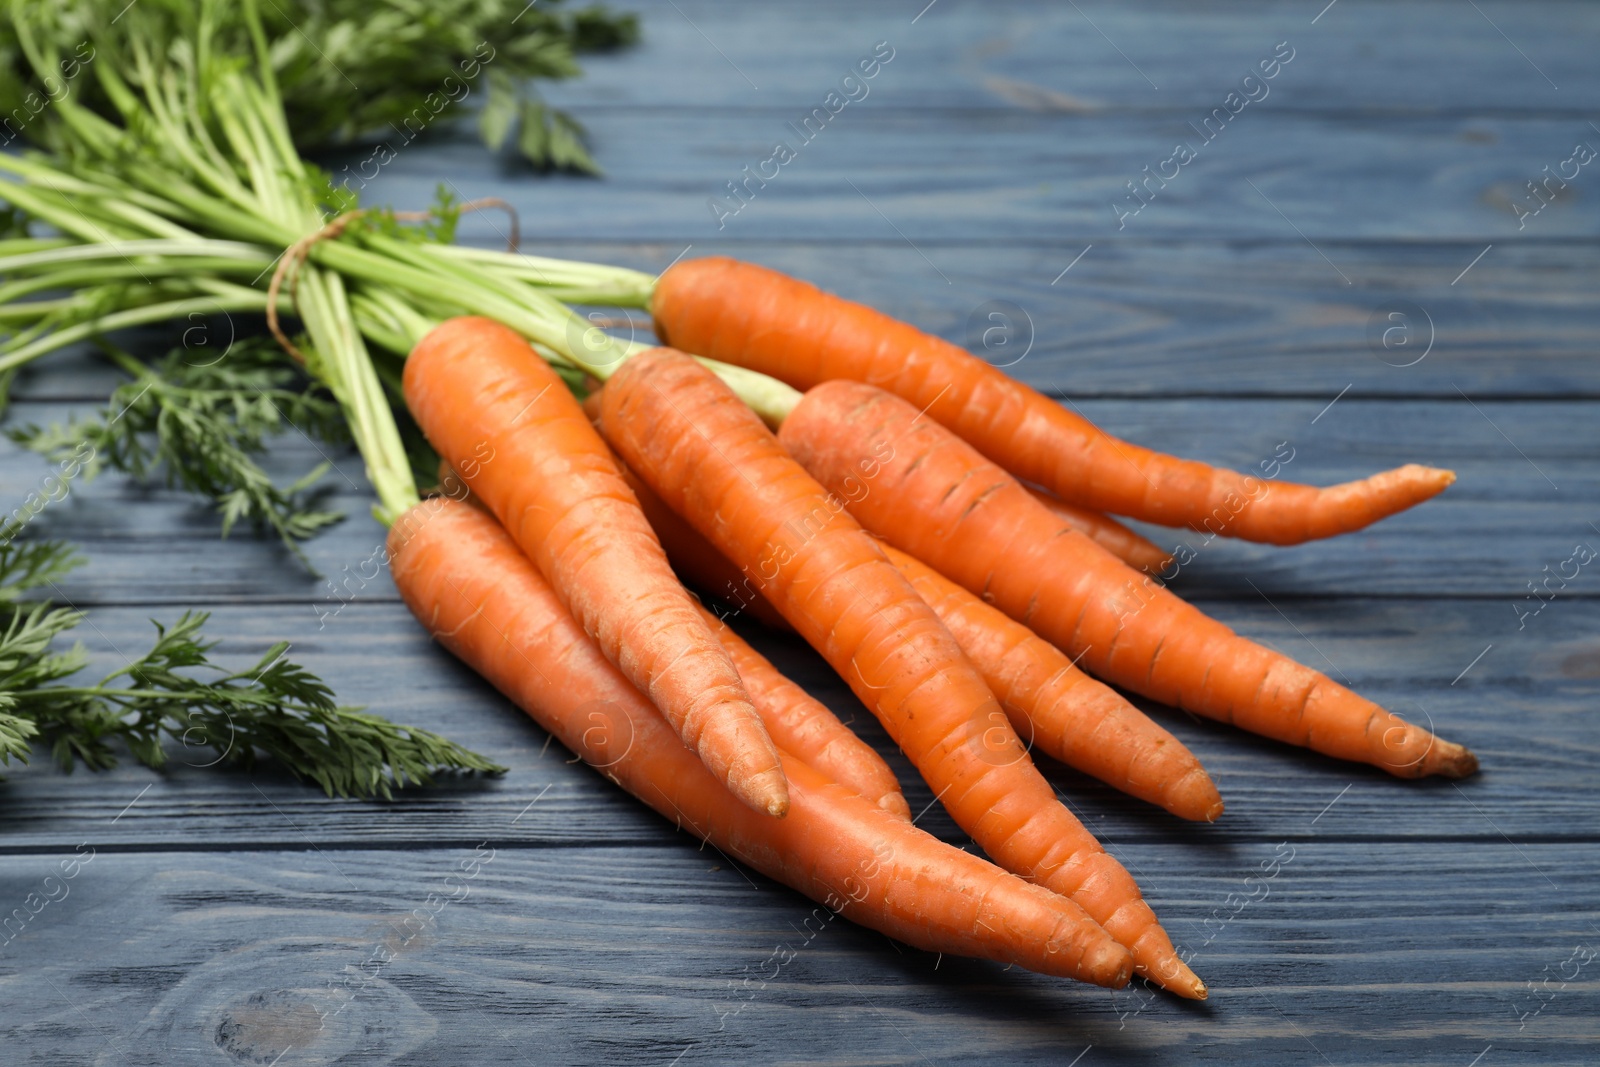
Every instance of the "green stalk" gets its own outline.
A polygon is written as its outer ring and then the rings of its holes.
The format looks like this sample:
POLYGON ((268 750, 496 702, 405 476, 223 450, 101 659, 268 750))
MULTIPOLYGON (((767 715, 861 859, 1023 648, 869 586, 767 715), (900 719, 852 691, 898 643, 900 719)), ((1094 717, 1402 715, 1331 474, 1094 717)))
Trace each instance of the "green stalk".
POLYGON ((267 303, 266 294, 244 289, 240 295, 230 300, 209 296, 164 302, 98 316, 91 321, 59 329, 32 343, 0 356, 0 375, 52 351, 119 329, 180 319, 192 314, 214 314, 218 312, 263 312, 267 303))
POLYGON ((437 325, 437 321, 422 314, 390 290, 375 289, 359 292, 352 300, 353 307, 385 325, 391 338, 400 343, 386 346, 406 356, 423 337, 437 325))
MULTIPOLYGON (((67 200, 67 193, 45 178, 56 195, 54 201, 38 186, 18 183, 5 183, 4 199, 31 215, 84 242, 114 244, 118 237, 133 238, 137 233, 124 229, 115 233, 107 231, 119 229, 114 221, 104 220, 99 225, 83 211, 83 203, 74 203, 67 200)), ((15 171, 16 158, 0 153, 0 170, 9 169, 15 171)))
POLYGON ((367 341, 402 357, 406 356, 416 343, 395 320, 387 314, 386 310, 375 304, 368 293, 359 292, 351 296, 351 308, 358 327, 367 341))
POLYGON ((195 238, 188 240, 158 239, 131 240, 112 245, 67 245, 10 255, 0 254, 0 276, 37 267, 102 259, 126 259, 136 256, 155 256, 176 259, 182 257, 203 257, 215 261, 237 261, 258 268, 273 262, 259 246, 238 242, 195 238))
POLYGON ((778 428, 799 402, 803 394, 781 381, 749 369, 724 363, 706 357, 694 356, 695 360, 712 371, 720 379, 773 429, 778 428))
POLYGON ((37 293, 60 289, 75 289, 162 280, 192 280, 196 277, 244 277, 247 281, 259 271, 233 261, 198 258, 146 261, 139 263, 126 262, 96 263, 54 270, 0 285, 0 307, 37 293))
POLYGON ((405 449, 371 357, 351 315, 343 281, 336 275, 309 268, 302 271, 299 292, 300 313, 315 348, 325 361, 321 368, 325 379, 345 409, 351 425, 351 431, 380 502, 374 514, 387 526, 420 500, 405 449))
POLYGON ((0 321, 5 323, 33 321, 63 310, 73 303, 71 297, 57 300, 31 301, 14 305, 0 305, 0 321))
POLYGON ((426 252, 443 258, 470 262, 503 275, 517 278, 541 289, 549 295, 566 303, 588 303, 647 309, 656 280, 656 276, 623 268, 456 245, 426 245, 426 252))
POLYGON ((0 256, 21 255, 58 248, 75 247, 68 238, 15 238, 0 241, 0 256))

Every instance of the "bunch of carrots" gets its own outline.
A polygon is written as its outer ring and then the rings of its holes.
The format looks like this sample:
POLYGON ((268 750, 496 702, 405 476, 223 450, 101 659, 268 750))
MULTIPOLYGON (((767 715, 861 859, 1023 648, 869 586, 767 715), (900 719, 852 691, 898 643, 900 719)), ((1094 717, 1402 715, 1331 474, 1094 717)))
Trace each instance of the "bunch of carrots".
POLYGON ((1145 451, 1114 439, 957 347, 772 270, 710 258, 674 266, 656 284, 651 305, 659 335, 677 345, 629 354, 583 404, 517 331, 485 317, 456 317, 429 330, 405 360, 404 401, 466 492, 426 500, 398 519, 390 536, 395 578, 409 607, 437 637, 592 764, 659 811, 763 871, 863 923, 926 949, 977 955, 1115 988, 1137 973, 1186 998, 1207 995, 1126 872, 1057 798, 1022 741, 1186 820, 1213 821, 1224 811, 1220 793, 1193 754, 1105 682, 1263 735, 1407 776, 1472 774, 1476 758, 1315 672, 1239 636, 1165 590, 1143 568, 1162 563, 1160 552, 1099 509, 1188 524, 1226 515, 1225 533, 1288 544, 1357 528, 1440 492, 1451 474, 1413 466, 1333 489, 1275 485, 1145 451), (915 829, 897 784, 879 756, 697 604, 677 576, 792 627, 837 670, 994 863, 994 867, 915 829), (688 351, 806 386, 768 414, 777 432, 688 351))
MULTIPOLYGON (((0 272, 13 279, 3 316, 19 333, 0 347, 0 374, 92 332, 208 310, 258 311, 341 403, 374 484, 397 588, 428 630, 584 760, 681 827, 855 921, 927 950, 982 957, 1114 988, 1138 974, 1186 998, 1207 996, 1128 873, 1061 802, 1028 755, 1032 746, 1184 820, 1217 820, 1224 800, 1194 755, 1111 686, 1282 741, 1407 777, 1471 775, 1476 758, 1314 671, 1232 632, 1157 582, 1166 555, 1110 515, 1285 545, 1357 530, 1442 492, 1454 475, 1414 464, 1330 489, 1270 482, 1153 452, 1115 438, 954 345, 775 271, 719 257, 681 262, 656 278, 614 268, 458 247, 337 198, 295 154, 253 2, 243 2, 255 52, 226 56, 202 42, 163 58, 137 46, 120 74, 109 43, 96 67, 121 121, 57 104, 63 153, 1 158, 7 201, 56 232, 3 243, 0 272), (877 753, 701 606, 683 581, 802 637, 842 676, 989 860, 917 830, 895 777, 877 753), (624 343, 587 328, 568 303, 648 308, 666 348, 624 343), (439 490, 423 498, 394 419, 403 404, 440 457, 439 490), (94 300, 21 298, 94 282, 94 300), (306 333, 294 343, 281 333, 277 316, 296 313, 306 333)), ((118 29, 134 40, 149 12, 133 9, 118 29)))

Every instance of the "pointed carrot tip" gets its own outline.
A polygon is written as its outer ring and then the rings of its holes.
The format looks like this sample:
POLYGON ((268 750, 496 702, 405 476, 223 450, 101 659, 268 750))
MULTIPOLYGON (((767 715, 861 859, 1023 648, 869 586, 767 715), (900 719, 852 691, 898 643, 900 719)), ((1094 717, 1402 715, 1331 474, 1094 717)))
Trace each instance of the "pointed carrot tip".
POLYGON ((774 768, 754 775, 742 781, 727 783, 740 800, 754 810, 778 818, 786 817, 790 806, 788 786, 781 768, 774 768))
POLYGON ((1445 749, 1442 753, 1435 773, 1447 778, 1465 778, 1477 773, 1480 767, 1479 760, 1472 751, 1459 744, 1444 742, 1445 749))
POLYGON ((1418 763, 1414 763, 1399 776, 1406 777, 1437 776, 1456 779, 1469 777, 1478 772, 1480 765, 1477 756, 1464 746, 1435 736, 1429 749, 1418 763))
POLYGON ((879 807, 898 817, 909 820, 911 815, 909 804, 901 793, 896 792, 884 795, 879 801, 879 807))
POLYGON ((1425 486, 1431 496, 1441 492, 1457 480, 1457 474, 1452 470, 1417 464, 1409 464, 1398 470, 1405 475, 1410 484, 1425 486))
POLYGON ((1200 1001, 1208 999, 1209 995, 1209 990, 1206 983, 1185 966, 1180 974, 1171 983, 1161 983, 1169 991, 1185 999, 1200 1001))
POLYGON ((1214 782, 1198 760, 1194 760, 1187 771, 1166 785, 1155 799, 1168 812, 1189 821, 1210 823, 1215 821, 1224 811, 1224 802, 1214 782))
POLYGON ((1206 1000, 1209 995, 1208 987, 1177 955, 1171 955, 1157 965, 1144 965, 1138 969, 1151 981, 1181 998, 1193 1000, 1206 1000), (1161 971, 1170 971, 1170 977, 1161 977, 1161 971))

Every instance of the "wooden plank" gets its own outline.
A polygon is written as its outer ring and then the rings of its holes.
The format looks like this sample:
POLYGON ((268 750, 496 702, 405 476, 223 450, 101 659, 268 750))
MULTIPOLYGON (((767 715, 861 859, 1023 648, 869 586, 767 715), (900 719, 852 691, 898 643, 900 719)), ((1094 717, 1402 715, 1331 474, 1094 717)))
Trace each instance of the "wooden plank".
MULTIPOLYGON (((1583 169, 1542 208, 1524 186, 1569 158, 1575 141, 1600 139, 1580 117, 1399 117, 1244 110, 1208 143, 1199 120, 1162 115, 1062 115, 1022 112, 843 111, 805 143, 779 114, 729 112, 714 119, 684 110, 595 112, 588 121, 605 181, 568 177, 530 183, 522 170, 495 167, 468 131, 447 132, 397 149, 384 167, 364 148, 335 153, 326 161, 336 180, 352 179, 365 201, 415 209, 433 203, 442 176, 457 197, 503 196, 521 211, 526 239, 616 239, 691 242, 720 235, 749 240, 807 235, 810 239, 1008 242, 1194 238, 1309 240, 1320 246, 1330 278, 1344 270, 1331 240, 1591 238, 1600 232, 1600 198, 1586 194, 1595 164, 1583 169), (708 205, 770 156, 780 140, 796 153, 790 163, 766 167, 770 180, 752 179, 742 208, 733 200, 718 211, 708 205), (1173 164, 1135 200, 1128 184, 1159 171, 1182 141, 1196 154, 1186 165, 1173 164), (1531 214, 1520 222, 1514 204, 1531 214)), ((959 256, 927 248, 929 285, 959 266, 959 256)))
POLYGON ((1098 111, 1207 109, 1215 105, 1284 40, 1294 57, 1269 84, 1262 108, 1425 112, 1575 109, 1600 98, 1600 80, 1585 44, 1600 32, 1597 12, 1578 4, 1479 3, 1480 12, 1445 2, 1386 4, 1345 0, 1317 19, 1321 5, 1234 3, 1194 6, 1164 2, 1056 4, 1046 0, 998 5, 941 0, 914 21, 926 2, 869 5, 841 0, 777 9, 711 0, 678 0, 677 10, 646 4, 611 5, 642 14, 642 44, 612 57, 586 57, 583 78, 542 90, 550 99, 586 117, 610 107, 810 110, 877 41, 889 41, 895 57, 870 83, 860 106, 873 108, 1098 111))
MULTIPOLYGON (((1589 524, 1600 519, 1584 506, 1600 494, 1600 473, 1591 461, 1600 442, 1590 403, 1575 402, 1363 401, 1334 391, 1306 400, 1085 400, 1074 404, 1107 429, 1137 443, 1238 469, 1255 469, 1284 443, 1294 451, 1281 477, 1317 484, 1335 484, 1410 461, 1452 467, 1461 480, 1438 499, 1355 535, 1287 550, 1147 528, 1165 546, 1189 545, 1197 557, 1176 579, 1183 594, 1197 599, 1369 595, 1494 595, 1513 600, 1570 556, 1575 542, 1600 536, 1589 524)), ((304 546, 322 579, 305 570, 276 541, 241 531, 221 544, 211 509, 171 490, 141 490, 115 475, 73 488, 64 500, 47 504, 29 524, 34 535, 64 537, 83 544, 91 563, 60 587, 76 603, 214 603, 256 598, 297 601, 310 624, 350 599, 395 596, 378 564, 384 532, 368 514, 370 500, 357 458, 340 453, 337 472, 326 477, 331 503, 350 517, 304 546)), ((0 499, 16 510, 43 487, 51 469, 36 457, 19 457, 7 441, 0 446, 0 499)), ((291 434, 276 445, 271 470, 288 483, 324 458, 320 451, 291 434)), ((13 416, 15 423, 62 421, 73 406, 23 403, 13 416)), ((1569 592, 1592 595, 1581 578, 1569 592)))
MULTIPOLYGON (((991 246, 919 244, 952 280, 946 286, 917 251, 895 237, 892 243, 694 241, 689 256, 728 254, 784 270, 978 351, 1034 387, 1071 396, 1271 395, 1330 396, 1349 386, 1349 396, 1490 396, 1600 396, 1600 365, 1591 357, 1600 328, 1600 313, 1591 297, 1600 268, 1600 245, 1562 242, 1471 242, 1334 242, 1323 246, 1357 285, 1349 287, 1308 246, 1292 235, 1290 242, 1114 241, 991 246), (1387 304, 1403 300, 1424 309, 1383 344, 1387 304), (991 310, 1006 315, 1015 328, 984 340, 991 310)), ((18 379, 16 396, 33 399, 90 399, 107 395, 115 380, 102 363, 81 353, 43 359, 18 379)), ((586 242, 541 243, 539 253, 658 272, 685 250, 683 245, 586 242)), ((495 238, 487 222, 468 221, 468 238, 490 245, 495 238)), ((179 339, 150 332, 139 351, 160 352, 179 339)), ((212 330, 221 342, 233 331, 219 321, 212 330)), ((634 313, 638 337, 647 329, 643 314, 634 313)), ((259 328, 241 317, 237 331, 259 328)))
MULTIPOLYGON (((807 901, 684 841, 646 848, 515 850, 491 834, 485 845, 400 852, 295 850, 247 855, 97 852, 0 953, 0 987, 10 1008, 0 1030, 17 1063, 151 1064, 392 1062, 476 1064, 734 1062, 845 1064, 906 1062, 1065 1063, 1084 1054, 1150 1064, 1234 1064, 1244 1057, 1290 1062, 1466 1064, 1491 1045, 1501 1062, 1581 1063, 1600 1036, 1600 994, 1593 979, 1595 853, 1555 846, 1415 844, 1261 843, 1235 849, 1129 848, 1178 943, 1198 949, 1194 963, 1212 985, 1212 1001, 1199 1007, 1137 989, 1115 993, 896 946, 841 919, 824 923, 807 901)), ((0 901, 21 904, 69 850, 11 859, 0 876, 0 901)))
MULTIPOLYGON (((1600 726, 1589 712, 1600 691, 1600 603, 1591 600, 1553 601, 1520 632, 1508 600, 1211 603, 1212 613, 1244 634, 1289 654, 1480 753, 1486 772, 1460 787, 1444 782, 1402 782, 1373 769, 1330 760, 1152 705, 1144 705, 1203 760, 1230 806, 1224 819, 1210 828, 1182 824, 1045 759, 1041 763, 1086 824, 1109 842, 1229 842, 1297 835, 1338 794, 1340 801, 1317 822, 1317 833, 1349 839, 1491 839, 1500 831, 1525 839, 1595 840, 1600 834, 1600 805, 1592 788, 1600 726)), ((171 770, 161 777, 134 765, 100 775, 59 773, 43 753, 29 766, 8 770, 0 795, 6 816, 0 851, 88 841, 97 845, 223 847, 338 842, 403 844, 477 840, 490 831, 528 845, 654 841, 668 831, 665 823, 581 765, 460 664, 432 644, 400 605, 356 603, 317 632, 302 604, 218 608, 208 627, 224 663, 251 662, 276 638, 292 640, 291 656, 328 680, 342 700, 450 736, 512 767, 503 780, 451 780, 388 805, 331 800, 263 765, 249 780, 202 768, 216 758, 211 749, 171 745, 171 770)), ((934 797, 836 675, 797 639, 741 625, 776 664, 875 744, 895 768, 914 811, 927 808, 934 797)), ((79 635, 104 669, 146 647, 152 634, 145 609, 97 609, 79 635)), ((954 841, 965 838, 935 807, 918 824, 954 841)))

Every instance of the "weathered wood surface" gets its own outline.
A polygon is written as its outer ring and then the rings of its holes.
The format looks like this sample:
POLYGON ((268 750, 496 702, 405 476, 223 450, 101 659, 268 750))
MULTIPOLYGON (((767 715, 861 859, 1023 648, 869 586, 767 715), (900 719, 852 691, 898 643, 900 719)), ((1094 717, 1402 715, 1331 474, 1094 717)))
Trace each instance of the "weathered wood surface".
MULTIPOLYGON (((468 134, 444 134, 403 147, 362 192, 380 201, 425 207, 444 179, 463 196, 501 196, 517 205, 532 238, 621 238, 690 241, 716 235, 768 240, 801 232, 814 239, 957 240, 1013 242, 1177 237, 1295 240, 1301 233, 1320 246, 1332 277, 1343 271, 1333 239, 1590 238, 1600 231, 1600 198, 1592 194, 1594 161, 1521 228, 1511 203, 1538 206, 1524 186, 1568 159, 1576 141, 1600 143, 1600 136, 1578 117, 1402 117, 1244 110, 1208 145, 1188 124, 1204 117, 874 110, 869 101, 840 113, 808 144, 800 145, 782 113, 719 112, 711 121, 690 109, 659 112, 601 111, 588 117, 608 180, 565 179, 534 185, 516 168, 484 173, 481 148, 468 134), (762 189, 753 182, 747 204, 721 227, 706 203, 770 156, 778 140, 799 151, 762 189), (1171 156, 1181 140, 1197 153, 1163 189, 1152 183, 1145 206, 1121 227, 1112 205, 1136 209, 1127 185, 1171 156), (924 161, 937 155, 946 161, 931 169, 924 161)), ((960 258, 926 251, 928 285, 941 284, 960 258)), ((358 174, 371 149, 331 155, 334 175, 358 174)))
MULTIPOLYGON (((1260 842, 1205 854, 1202 872, 1186 849, 1132 845, 1122 852, 1152 890, 1181 886, 1161 908, 1177 942, 1191 946, 1217 991, 1203 1007, 1131 990, 1113 993, 905 948, 840 920, 820 925, 806 900, 683 840, 624 849, 581 847, 552 851, 504 846, 499 827, 461 846, 402 851, 290 848, 265 853, 97 852, 0 954, 7 1063, 171 1067, 235 1063, 572 1064, 767 1063, 796 1064, 1072 1062, 1156 1064, 1263 1062, 1464 1065, 1490 1045, 1499 1062, 1575 1063, 1600 1036, 1600 997, 1572 947, 1592 942, 1594 855, 1565 846, 1260 842), (1283 860, 1257 890, 1245 887, 1274 857, 1283 860), (1416 870, 1430 870, 1434 888, 1416 893, 1416 870)), ((31 893, 74 847, 7 860, 0 893, 31 893)))
MULTIPOLYGON (((1404 783, 1152 708, 1210 767, 1230 805, 1222 823, 1191 828, 1044 761, 1061 793, 1124 861, 1215 991, 1205 1008, 1133 991, 1114 994, 907 950, 842 922, 800 945, 807 903, 690 841, 600 779, 424 637, 368 562, 381 541, 356 458, 338 453, 330 499, 352 517, 307 547, 334 592, 266 539, 216 540, 214 516, 176 494, 107 478, 45 508, 32 531, 79 540, 92 562, 61 590, 94 613, 81 636, 100 662, 143 647, 150 618, 209 606, 223 659, 243 662, 280 637, 347 700, 454 736, 512 766, 505 779, 449 781, 385 805, 331 801, 265 766, 249 777, 199 769, 212 755, 173 748, 173 771, 62 775, 41 758, 0 783, 0 1021, 0 1061, 14 1063, 1082 1063, 1591 1063, 1596 1042, 1600 725, 1600 588, 1591 565, 1534 616, 1526 592, 1581 541, 1600 544, 1597 181, 1591 164, 1519 231, 1511 200, 1594 131, 1600 77, 1591 52, 1600 8, 1560 3, 1253 5, 966 3, 755 5, 682 0, 644 7, 646 44, 546 94, 587 121, 609 180, 540 179, 488 161, 467 135, 438 132, 404 149, 363 196, 418 207, 440 182, 513 200, 536 250, 659 270, 681 254, 733 253, 789 270, 967 344, 974 310, 1005 300, 1032 322, 1033 347, 1006 369, 1134 441, 1244 469, 1289 440, 1288 478, 1326 484, 1411 460, 1450 465, 1462 478, 1443 498, 1359 535, 1288 551, 1214 542, 1174 583, 1221 619, 1476 748, 1486 771, 1468 783, 1404 783), (882 39, 897 49, 871 87, 720 231, 705 204, 882 39), (1271 89, 1119 231, 1110 202, 1283 39, 1297 50, 1271 89), (1395 300, 1421 306, 1435 331, 1426 359, 1371 343, 1373 315, 1395 300), (27 896, 81 844, 96 851, 60 899, 31 914, 27 896), (1264 898, 1244 879, 1293 848, 1264 898), (497 851, 474 877, 461 868, 481 841, 497 851), (774 975, 770 958, 780 942, 800 952, 774 975)), ((64 354, 23 375, 8 426, 86 410, 115 380, 83 354, 64 354)), ((749 630, 761 648, 886 752, 919 811, 933 798, 836 676, 791 639, 749 630)), ((0 443, 0 499, 18 507, 47 468, 0 443)), ((291 438, 273 468, 292 477, 321 458, 291 438)), ((953 842, 965 839, 936 805, 919 823, 953 842)), ((494 244, 496 219, 466 223, 469 239, 494 244)), ((211 346, 252 324, 212 323, 211 346)))
POLYGON ((976 0, 830 1, 774 9, 729 0, 674 0, 677 12, 635 2, 609 5, 648 18, 649 34, 636 51, 585 60, 585 77, 547 89, 550 100, 591 113, 612 107, 810 110, 876 41, 889 41, 896 56, 869 88, 871 105, 904 109, 1075 112, 1210 109, 1283 40, 1295 56, 1272 83, 1261 108, 1398 113, 1582 112, 1600 91, 1600 78, 1588 45, 1600 31, 1600 13, 1582 2, 1522 4, 1509 0, 1476 0, 1477 9, 1443 0, 1397 5, 1374 0, 1342 0, 1318 17, 1326 3, 1229 2, 1198 7, 1176 0, 1130 4, 1065 4, 1041 0, 995 6, 976 0))

